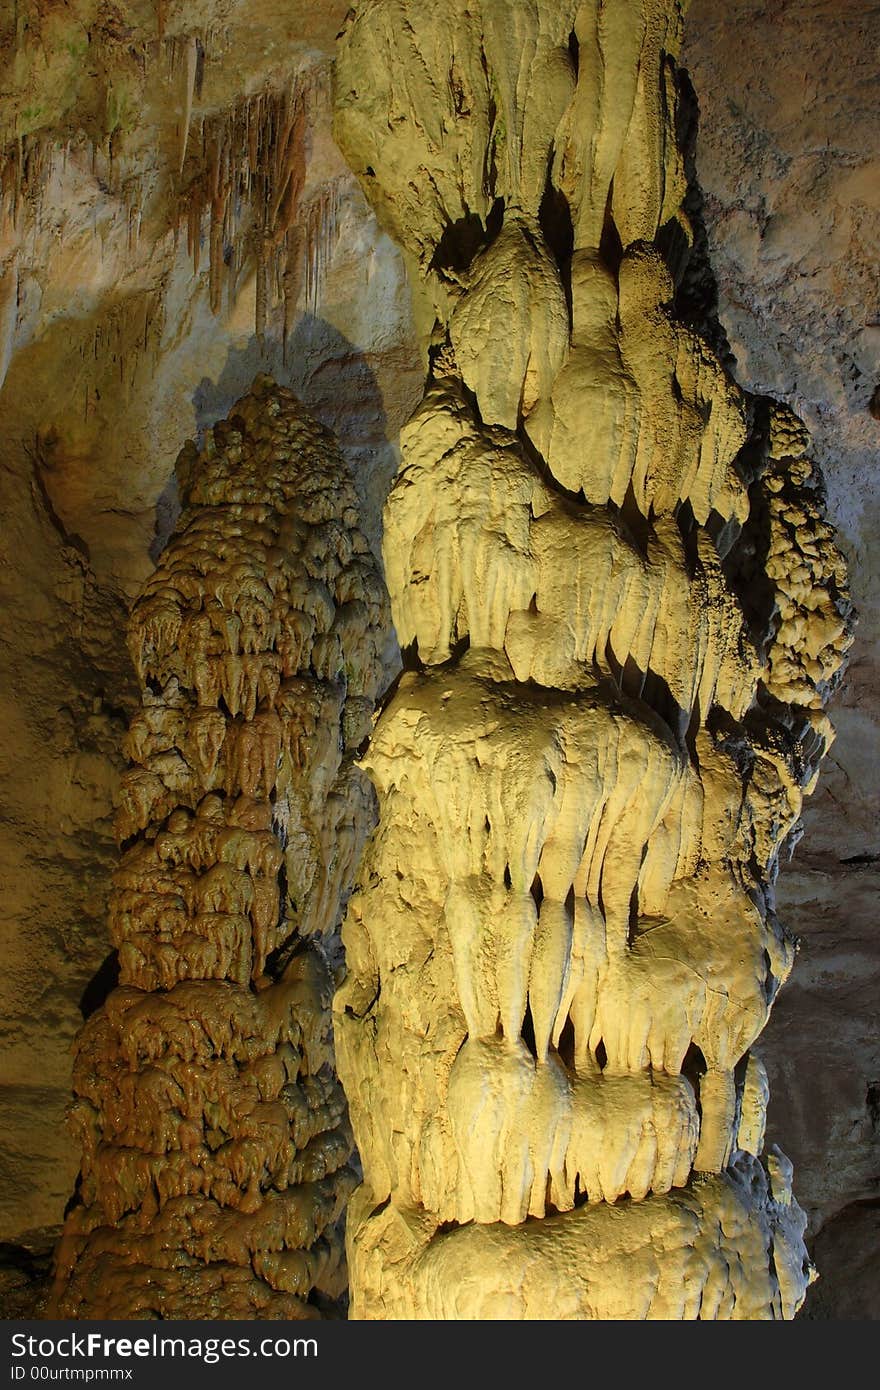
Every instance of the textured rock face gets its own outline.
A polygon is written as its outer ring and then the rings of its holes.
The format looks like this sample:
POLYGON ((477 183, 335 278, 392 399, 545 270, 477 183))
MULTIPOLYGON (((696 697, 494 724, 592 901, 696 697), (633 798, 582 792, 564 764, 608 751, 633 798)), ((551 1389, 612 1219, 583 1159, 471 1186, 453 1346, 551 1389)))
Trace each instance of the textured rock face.
POLYGON ((808 422, 827 484, 828 512, 848 561, 860 624, 847 675, 832 711, 837 738, 814 797, 805 808, 803 841, 779 881, 780 910, 802 942, 796 971, 774 1012, 763 1049, 773 1087, 768 1128, 795 1160, 800 1198, 811 1217, 811 1249, 821 1276, 807 1299, 806 1315, 849 1316, 856 1305, 880 1318, 877 1279, 855 1275, 858 1249, 871 1250, 880 1166, 876 1097, 880 1071, 880 941, 876 929, 880 811, 876 773, 880 751, 877 709, 880 591, 876 541, 880 524, 880 428, 869 407, 880 378, 878 199, 880 195, 880 123, 874 14, 870 6, 806 0, 780 7, 749 0, 705 0, 691 11, 683 54, 700 97, 701 115, 697 159, 721 314, 744 385, 786 398, 808 422), (732 74, 728 53, 742 55, 732 74))
POLYGON ((676 308, 692 241, 679 129, 684 98, 675 63, 681 15, 675 3, 483 3, 434 17, 402 0, 382 0, 357 12, 343 37, 338 62, 336 137, 417 277, 429 378, 423 402, 401 435, 402 465, 386 507, 384 551, 397 633, 411 664, 375 730, 367 761, 380 795, 380 822, 344 932, 349 975, 336 1000, 338 1055, 366 1176, 348 1218, 354 1316, 542 1318, 553 1288, 568 1287, 561 1317, 792 1317, 803 1300, 808 1270, 789 1163, 776 1148, 761 1166, 767 1089, 764 1067, 750 1051, 793 960, 793 943, 773 911, 776 867, 832 735, 822 711, 852 639, 844 564, 834 545, 803 427, 788 409, 745 397, 676 308), (610 1205, 626 1194, 632 1205, 610 1218, 610 1205))
MULTIPOLYGON (((112 804, 119 791, 121 738, 138 696, 125 645, 125 614, 171 528, 177 508, 172 462, 184 441, 223 417, 261 369, 288 383, 339 439, 355 478, 374 547, 399 429, 423 391, 401 256, 379 228, 330 137, 329 65, 348 0, 169 3, 22 0, 0 12, 0 133, 5 151, 0 266, 7 273, 2 296, 3 437, 0 446, 0 875, 3 903, 0 985, 0 1238, 43 1250, 39 1225, 59 1223, 80 1159, 64 1128, 72 1036, 107 984, 107 968, 89 985, 108 953, 105 899, 113 863, 112 804), (248 176, 223 250, 244 252, 240 275, 224 280, 219 315, 209 308, 212 208, 204 207, 197 267, 187 191, 202 207, 213 139, 233 130, 242 113, 275 112, 297 88, 307 97, 297 287, 284 362, 282 287, 270 287, 264 342, 256 338, 256 280, 248 176), (335 209, 335 233, 317 237, 319 208, 335 209), (179 159, 191 80, 191 106, 182 174, 179 159)), ((877 785, 877 424, 866 408, 877 380, 871 322, 880 318, 876 279, 877 55, 868 7, 829 0, 701 0, 687 15, 683 55, 700 95, 698 168, 722 314, 744 386, 788 400, 808 422, 828 486, 828 509, 848 558, 860 621, 852 661, 832 713, 838 737, 804 815, 805 837, 778 879, 780 914, 802 942, 797 965, 760 1041, 772 1088, 767 1131, 796 1161, 798 1197, 812 1219, 809 1247, 822 1275, 807 1297, 829 1315, 849 1307, 855 1257, 868 1270, 880 1160, 878 1119, 880 972, 876 926, 877 785)), ((254 198, 266 162, 255 158, 254 198)))
POLYGON ((78 1002, 108 953, 103 899, 112 863, 112 799, 121 767, 120 747, 130 680, 124 646, 125 608, 119 597, 101 588, 81 549, 58 529, 29 459, 8 441, 0 471, 2 523, 0 530, 0 710, 4 731, 0 753, 3 810, 0 828, 0 879, 3 885, 3 915, 0 927, 3 1003, 0 1025, 0 1132, 3 1136, 0 1164, 0 1232, 8 1240, 35 1226, 58 1223, 77 1171, 62 1121, 70 1087, 70 1043, 82 1020, 78 1002))
POLYGON ((66 1317, 308 1317, 344 1292, 346 1279, 338 1221, 353 1182, 345 1102, 333 1072, 329 1004, 334 969, 333 941, 373 811, 373 795, 352 754, 369 730, 388 618, 384 586, 359 523, 357 500, 347 467, 330 437, 287 392, 263 378, 198 452, 192 445, 177 461, 183 511, 159 568, 134 605, 128 633, 143 700, 130 725, 117 835, 125 850, 110 893, 110 926, 119 957, 120 985, 86 1024, 76 1046, 73 1116, 83 1150, 81 1184, 60 1245, 51 1312, 66 1317))
POLYGON ((396 463, 396 431, 419 397, 421 377, 400 255, 379 229, 330 135, 329 56, 344 7, 294 5, 224 6, 226 26, 211 23, 211 6, 166 6, 165 36, 159 41, 153 4, 138 5, 136 30, 128 30, 134 7, 116 6, 126 23, 103 25, 108 5, 20 5, 18 38, 0 24, 4 79, 0 92, 0 130, 12 157, 4 166, 0 262, 16 272, 3 402, 0 551, 0 711, 5 732, 0 751, 0 877, 3 883, 0 1103, 0 1236, 12 1240, 31 1228, 59 1223, 78 1168, 63 1120, 70 1089, 70 1044, 87 1011, 108 987, 106 892, 115 857, 111 825, 122 769, 120 741, 137 703, 136 679, 125 646, 126 612, 171 531, 179 505, 173 463, 183 443, 223 418, 261 370, 286 383, 334 433, 351 468, 372 546, 377 549, 381 505, 396 463), (214 155, 205 135, 220 139, 249 110, 255 135, 265 140, 274 113, 298 93, 306 116, 300 151, 306 166, 297 206, 296 280, 285 296, 294 314, 284 353, 284 293, 271 285, 263 341, 256 337, 256 281, 251 227, 262 211, 268 148, 254 148, 253 171, 237 166, 236 223, 224 232, 223 255, 239 246, 245 259, 238 278, 224 277, 219 313, 210 310, 211 209, 204 208, 198 257, 187 194, 201 201, 214 155), (178 173, 189 37, 201 47, 184 171, 178 173), (112 77, 137 79, 121 123, 108 133, 105 94, 112 77), (61 62, 77 72, 73 85, 57 79, 61 62))

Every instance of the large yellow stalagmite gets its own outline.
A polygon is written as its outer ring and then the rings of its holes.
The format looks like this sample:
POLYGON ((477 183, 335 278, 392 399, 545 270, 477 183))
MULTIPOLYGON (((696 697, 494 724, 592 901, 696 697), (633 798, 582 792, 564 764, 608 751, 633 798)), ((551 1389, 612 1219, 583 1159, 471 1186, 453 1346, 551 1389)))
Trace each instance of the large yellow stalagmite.
POLYGON ((119 954, 120 983, 78 1036, 73 1113, 83 1150, 81 1185, 58 1249, 50 1314, 63 1317, 310 1318, 333 1312, 347 1285, 339 1217, 355 1181, 344 1097, 334 1075, 330 1010, 342 909, 374 812, 374 793, 353 758, 370 728, 389 620, 384 584, 360 527, 357 498, 347 465, 331 437, 288 392, 261 377, 198 451, 189 444, 177 462, 184 511, 156 572, 134 605, 128 637, 143 696, 126 738, 130 761, 116 830, 125 849, 110 896, 111 931, 119 954))
POLYGON ((767 1075, 751 1049, 793 961, 794 945, 772 910, 776 867, 832 734, 822 711, 850 640, 850 607, 803 429, 785 408, 745 397, 706 342, 676 314, 676 291, 691 248, 683 154, 676 136, 680 80, 675 64, 683 7, 671 0, 364 0, 346 26, 338 55, 336 136, 384 224, 408 254, 429 372, 424 399, 402 435, 402 464, 386 508, 385 561, 394 617, 409 667, 377 725, 366 763, 380 795, 380 817, 344 927, 348 976, 335 1001, 338 1062, 365 1171, 347 1217, 353 1317, 362 1318, 791 1318, 811 1274, 788 1162, 776 1149, 762 1160, 767 1075))

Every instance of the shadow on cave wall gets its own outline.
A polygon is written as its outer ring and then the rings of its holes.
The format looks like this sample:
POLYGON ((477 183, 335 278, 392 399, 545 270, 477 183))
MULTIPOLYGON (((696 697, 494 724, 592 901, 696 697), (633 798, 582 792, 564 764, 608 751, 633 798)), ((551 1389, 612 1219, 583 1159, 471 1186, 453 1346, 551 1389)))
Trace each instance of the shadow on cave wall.
MULTIPOLYGON (((368 357, 324 319, 308 314, 301 316, 290 335, 284 355, 279 341, 271 338, 262 348, 256 336, 244 348, 231 350, 218 379, 203 378, 193 394, 194 427, 192 433, 201 447, 207 430, 219 420, 225 418, 236 401, 248 392, 257 374, 266 372, 295 393, 323 425, 332 430, 353 472, 369 540, 381 559, 381 513, 397 464, 396 445, 388 438, 388 423, 380 385, 368 357)), ((157 503, 155 533, 149 556, 156 564, 174 528, 180 510, 174 468, 175 459, 168 459, 169 479, 157 503)), ((87 984, 79 1001, 84 1020, 101 1007, 119 981, 118 953, 111 950, 87 984)), ((400 658, 396 636, 391 632, 385 655, 389 683, 397 674, 400 658)))
MULTIPOLYGON (((206 430, 227 415, 234 402, 247 392, 258 373, 269 373, 279 384, 291 388, 322 424, 331 429, 352 469, 363 512, 366 532, 377 555, 381 553, 381 513, 397 464, 396 447, 388 435, 388 422, 380 384, 369 358, 324 318, 308 313, 299 317, 291 332, 284 353, 277 338, 268 340, 263 347, 255 336, 244 348, 231 350, 218 379, 203 378, 193 394, 194 434, 200 446, 206 430)), ((169 480, 157 503, 155 536, 149 553, 155 563, 167 543, 179 512, 173 460, 169 460, 169 480)))

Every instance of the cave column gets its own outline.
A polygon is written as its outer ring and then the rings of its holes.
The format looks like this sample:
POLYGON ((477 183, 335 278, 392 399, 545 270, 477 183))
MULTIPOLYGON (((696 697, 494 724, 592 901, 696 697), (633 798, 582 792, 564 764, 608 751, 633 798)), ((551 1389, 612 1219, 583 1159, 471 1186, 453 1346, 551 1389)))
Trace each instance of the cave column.
POLYGON ((338 1059, 365 1173, 347 1218, 353 1316, 360 1318, 791 1318, 810 1277, 787 1160, 775 1153, 761 1163, 767 1078, 751 1049, 793 961, 793 944, 772 909, 776 863, 831 734, 822 710, 849 639, 844 576, 827 532, 795 595, 779 548, 800 543, 780 515, 780 493, 820 524, 821 497, 799 424, 783 408, 747 398, 679 308, 679 290, 692 253, 677 53, 683 6, 672 0, 458 0, 434 9, 414 0, 380 0, 357 8, 340 41, 336 135, 381 221, 407 253, 428 368, 424 398, 401 436, 402 463, 386 508, 383 557, 406 671, 376 727, 365 762, 380 796, 380 818, 345 925, 348 976, 335 1001, 338 1059))
POLYGON ((387 594, 361 527, 354 482, 335 442, 288 391, 262 378, 206 436, 202 450, 187 444, 176 463, 183 511, 156 571, 134 604, 128 640, 142 695, 125 740, 129 760, 116 827, 123 853, 110 890, 110 930, 118 953, 119 983, 77 1037, 72 1116, 83 1156, 80 1182, 56 1256, 52 1316, 100 1318, 310 1318, 336 1315, 347 1285, 340 1219, 355 1179, 345 1101, 334 1071, 330 1003, 340 964, 338 927, 360 853, 374 818, 375 795, 355 761, 384 674, 381 652, 388 626, 387 594))

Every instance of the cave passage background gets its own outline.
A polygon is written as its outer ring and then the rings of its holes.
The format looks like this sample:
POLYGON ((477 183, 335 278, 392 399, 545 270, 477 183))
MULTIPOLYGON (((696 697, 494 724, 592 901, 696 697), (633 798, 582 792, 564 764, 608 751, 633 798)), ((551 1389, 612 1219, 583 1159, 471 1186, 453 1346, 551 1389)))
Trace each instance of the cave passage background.
MULTIPOLYGON (((329 57, 346 5, 169 7, 161 38, 150 5, 18 5, 18 31, 6 12, 0 38, 11 79, 0 96, 5 214, 0 228, 3 510, 0 871, 4 885, 0 1236, 11 1244, 6 1286, 25 1289, 72 1189, 77 1161, 61 1123, 70 1088, 70 1040, 97 995, 87 992, 107 955, 105 899, 115 855, 109 823, 121 773, 120 738, 134 705, 135 686, 124 645, 125 610, 168 536, 177 510, 172 464, 182 441, 222 417, 262 368, 289 384, 338 436, 355 474, 373 547, 378 547, 380 509, 396 464, 395 438, 421 392, 422 374, 401 258, 377 226, 330 137, 329 57), (283 95, 304 88, 294 211, 276 209, 270 175, 240 139, 249 122, 285 120, 283 95), (197 262, 187 234, 193 209, 205 209, 206 226, 227 215, 210 175, 227 148, 254 194, 240 206, 242 270, 225 261, 217 314, 218 263, 207 234, 197 262), (291 256, 254 273, 253 249, 289 238, 291 256)), ((869 409, 880 375, 876 7, 801 0, 783 7, 704 0, 689 15, 683 58, 701 98, 697 164, 721 318, 743 386, 786 399, 811 427, 862 619, 848 675, 831 714, 839 735, 805 818, 805 842, 779 880, 780 909, 803 947, 761 1045, 773 1091, 769 1129, 796 1163, 798 1197, 811 1215, 810 1250, 824 1274, 808 1302, 815 1315, 876 1314, 880 1088, 878 1036, 877 847, 877 420, 869 409)))

